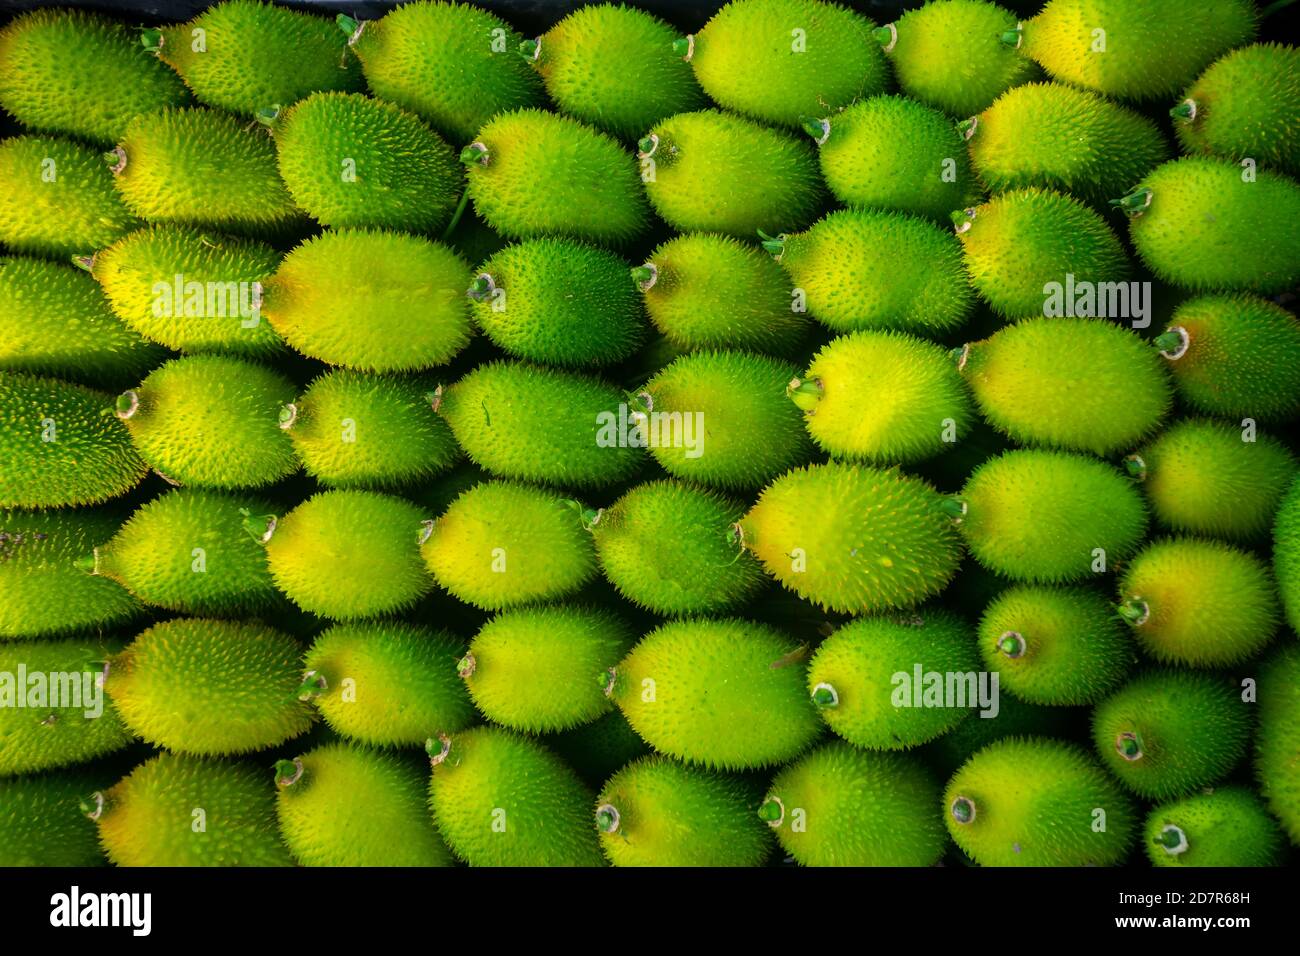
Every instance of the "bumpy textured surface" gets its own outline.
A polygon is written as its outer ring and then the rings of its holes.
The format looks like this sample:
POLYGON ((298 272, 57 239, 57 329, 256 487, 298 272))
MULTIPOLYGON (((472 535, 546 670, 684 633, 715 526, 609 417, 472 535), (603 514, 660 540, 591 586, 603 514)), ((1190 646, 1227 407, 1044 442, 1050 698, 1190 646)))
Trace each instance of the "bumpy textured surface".
POLYGON ((1293 629, 1300 631, 1300 479, 1296 479, 1278 507, 1274 528, 1274 570, 1282 602, 1287 618, 1293 629))
POLYGON ((1157 807, 1148 815, 1144 830, 1144 848, 1148 859, 1156 867, 1205 867, 1276 866, 1283 862, 1284 840, 1278 826, 1257 796, 1244 787, 1230 785, 1157 807))
POLYGON ((1269 662, 1261 675, 1260 686, 1266 693, 1261 699, 1255 757, 1255 771, 1270 809, 1281 822, 1293 845, 1300 845, 1300 764, 1296 757, 1300 752, 1300 651, 1291 646, 1269 662))
POLYGON ((104 856, 97 839, 96 827, 79 808, 79 801, 112 780, 101 769, 77 768, 72 770, 0 780, 0 867, 89 867, 103 865, 104 856))

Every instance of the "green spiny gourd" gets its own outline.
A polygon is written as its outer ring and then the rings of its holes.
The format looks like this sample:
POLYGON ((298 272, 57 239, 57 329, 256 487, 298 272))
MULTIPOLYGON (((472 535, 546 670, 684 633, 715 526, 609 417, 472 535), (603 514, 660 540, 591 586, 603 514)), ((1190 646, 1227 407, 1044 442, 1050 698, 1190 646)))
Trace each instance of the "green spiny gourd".
POLYGON ((958 364, 987 422, 1016 441, 1106 455, 1128 448, 1156 429, 1172 405, 1172 391, 1164 365, 1146 341, 1130 330, 1102 318, 1036 318, 1005 327, 986 340, 963 348, 958 364))
POLYGON ((523 38, 494 13, 467 4, 420 1, 397 7, 378 20, 360 22, 340 14, 337 25, 349 36, 349 47, 359 59, 369 87, 376 96, 418 114, 458 145, 468 143, 482 126, 499 113, 519 107, 539 106, 546 100, 543 85, 536 73, 515 52, 523 38))
POLYGON ((1228 160, 1196 156, 1182 158, 1157 167, 1140 181, 1128 195, 1114 201, 1128 214, 1130 238, 1137 254, 1158 279, 1192 291, 1250 291, 1268 293, 1284 290, 1300 280, 1300 239, 1293 225, 1300 217, 1300 183, 1271 170, 1240 166, 1228 160))
POLYGON ((1037 15, 1007 34, 1004 41, 1041 65, 1053 78, 1115 97, 1138 100, 1172 96, 1222 53, 1254 38, 1257 13, 1251 0, 1209 0, 1191 7, 1179 0, 1050 0, 1037 15))
POLYGON ((1074 731, 1079 721, 1079 708, 1057 707, 1027 703, 1015 694, 1000 694, 997 717, 984 719, 976 718, 963 721, 951 731, 937 738, 922 749, 927 763, 936 769, 941 779, 946 780, 977 752, 990 744, 1007 738, 1034 735, 1050 737, 1064 737, 1074 731))
POLYGON ((1016 28, 1016 16, 1004 7, 984 0, 937 0, 907 11, 896 22, 874 31, 890 60, 899 86, 906 95, 956 117, 967 117, 983 111, 1003 93, 1040 75, 1034 64, 1000 41, 1003 33, 1016 28))
POLYGON ((249 116, 271 105, 288 106, 318 90, 360 90, 364 84, 357 60, 346 53, 347 39, 330 20, 257 0, 223 0, 186 22, 143 31, 140 42, 183 79, 198 100, 207 105, 249 116))
POLYGON ((600 792, 595 815, 601 846, 607 858, 616 866, 715 866, 761 866, 772 849, 772 837, 756 813, 760 792, 752 781, 681 764, 660 755, 636 760, 611 777, 600 792))
POLYGON ((503 611, 483 626, 470 644, 468 654, 459 662, 458 671, 478 709, 496 724, 530 733, 555 732, 593 721, 613 709, 596 676, 618 664, 636 640, 630 626, 618 616, 601 609, 565 606, 548 606, 503 611))
POLYGON ((111 861, 119 866, 290 866, 294 864, 278 833, 273 782, 269 773, 255 762, 162 753, 142 763, 111 788, 88 795, 89 816, 97 821, 100 841, 111 861))
POLYGON ((0 369, 40 374, 111 387, 137 381, 165 357, 164 351, 121 322, 113 313, 102 291, 89 276, 74 267, 38 259, 17 256, 0 258, 0 369))
POLYGON ((512 482, 485 481, 462 493, 432 526, 421 547, 425 563, 440 585, 458 599, 484 609, 501 609, 541 600, 551 600, 571 593, 596 575, 595 547, 578 514, 556 493, 512 482))
POLYGON ((432 386, 421 379, 408 376, 366 374, 347 369, 335 369, 314 380, 300 398, 284 410, 281 419, 307 472, 322 484, 333 487, 391 488, 425 481, 451 468, 462 456, 446 422, 431 410, 432 386))
POLYGON ((1096 707, 1093 715, 1092 740, 1102 761, 1126 787, 1149 800, 1166 800, 1213 784, 1230 772, 1246 753, 1253 722, 1253 704, 1243 702, 1244 695, 1231 678, 1182 670, 1154 672, 1134 679, 1096 707))
POLYGON ((994 312, 1006 319, 1071 316, 1121 318, 1137 316, 1140 303, 1131 300, 1130 264, 1116 234, 1101 216, 1080 201, 1059 192, 1034 187, 998 194, 982 205, 952 214, 971 284, 994 312))
POLYGON ((305 866, 395 866, 418 867, 451 866, 452 856, 428 820, 426 785, 427 763, 416 754, 371 749, 350 744, 335 743, 323 745, 292 760, 280 760, 275 767, 276 807, 280 835, 298 863, 305 866))
POLYGON ((1279 505, 1273 530, 1274 552, 1274 571, 1282 604, 1289 622, 1294 630, 1300 633, 1300 477, 1291 486, 1279 505))
POLYGON ((147 470, 122 423, 104 411, 112 408, 112 398, 106 394, 59 380, 19 373, 0 372, 0 508, 33 508, 62 507, 98 503, 127 492, 143 479, 147 470))
POLYGON ((635 425, 638 440, 648 443, 652 455, 667 472, 677 478, 728 489, 753 489, 811 458, 812 446, 803 427, 801 411, 786 398, 786 387, 798 370, 791 362, 756 354, 730 351, 699 351, 678 358, 652 378, 637 397, 635 425), (758 434, 764 438, 760 444, 753 440, 758 434))
POLYGON ((897 471, 831 462, 788 471, 767 487, 738 527, 743 543, 784 587, 826 609, 852 613, 914 606, 942 590, 955 575, 960 561, 960 547, 943 499, 928 483, 897 471))
POLYGON ((759 248, 724 235, 695 233, 674 237, 654 250, 643 265, 633 270, 652 324, 674 345, 683 349, 734 348, 786 356, 797 349, 809 326, 793 295, 791 282, 784 270, 759 248))
POLYGON ((409 371, 446 363, 466 345, 470 336, 468 307, 464 292, 471 278, 467 264, 447 246, 415 236, 385 231, 343 230, 323 233, 300 244, 286 256, 265 287, 265 315, 276 330, 299 352, 322 361, 365 371, 409 371))
POLYGON ((302 679, 301 648, 294 639, 262 624, 189 618, 160 623, 143 632, 111 660, 104 688, 127 727, 147 742, 177 753, 212 756, 243 753, 273 747, 308 731, 314 711, 297 696, 302 679))
POLYGON ((535 40, 526 40, 519 46, 521 56, 534 64, 554 102, 562 112, 626 140, 634 140, 667 115, 702 108, 708 103, 688 64, 672 49, 676 34, 671 26, 650 13, 627 5, 596 4, 576 9, 535 40))
POLYGON ((284 353, 283 341, 261 314, 262 285, 274 272, 282 256, 267 244, 179 226, 154 226, 127 234, 89 259, 90 274, 99 282, 114 312, 126 325, 151 341, 185 353, 216 352, 251 358, 276 357, 284 353))
POLYGON ((560 234, 606 244, 623 244, 639 234, 649 222, 648 208, 633 156, 614 138, 573 119, 537 109, 522 109, 496 116, 479 131, 475 142, 463 150, 460 158, 467 166, 468 191, 478 215, 504 237, 518 239, 560 234))
POLYGON ((1104 593, 1090 588, 1019 585, 1004 590, 987 606, 978 626, 978 644, 986 669, 1000 673, 999 685, 1027 702, 1051 705, 1089 705, 1119 687, 1137 662, 1132 643, 1104 593))
POLYGON ((783 768, 772 782, 758 815, 772 827, 783 849, 803 866, 932 866, 938 863, 947 842, 934 808, 939 800, 940 786, 923 765, 911 755, 868 752, 836 739, 823 745, 783 768))
POLYGON ((433 821, 455 856, 473 866, 598 866, 602 861, 596 830, 590 817, 595 795, 555 754, 533 739, 503 729, 480 727, 428 742, 435 764, 429 788, 433 821))
POLYGON ((879 96, 855 104, 829 117, 810 121, 807 129, 819 145, 818 156, 822 174, 833 196, 850 207, 899 211, 946 222, 951 210, 977 204, 983 194, 971 166, 963 139, 949 116, 903 96, 879 96))
POLYGON ((295 472, 299 467, 290 438, 279 426, 279 409, 294 398, 295 386, 277 372, 257 364, 222 355, 192 355, 171 360, 151 372, 137 388, 121 393, 116 402, 116 416, 124 423, 138 452, 150 466, 177 484, 216 488, 254 487, 268 484, 295 472))
POLYGON ((263 129, 251 129, 233 116, 215 110, 197 109, 166 109, 134 118, 127 126, 115 150, 104 157, 114 175, 114 185, 129 210, 149 222, 208 226, 260 233, 289 231, 302 217, 277 171, 273 141, 263 129))
POLYGON ((804 232, 763 242, 790 275, 796 290, 801 290, 808 313, 835 332, 887 328, 934 336, 954 329, 964 322, 975 302, 962 261, 961 245, 952 234, 923 219, 894 212, 843 210, 831 213, 804 232))
POLYGON ((1183 94, 1183 98, 1173 110, 1174 130, 1184 154, 1210 154, 1236 161, 1249 157, 1262 165, 1295 175, 1300 174, 1300 115, 1296 105, 1300 98, 1300 49, 1277 43, 1259 43, 1234 49, 1210 66, 1183 94))
POLYGON ((133 737, 102 688, 107 659, 122 646, 119 641, 87 636, 74 638, 0 643, 0 778, 83 763, 126 747, 133 737))
POLYGON ((1214 540, 1190 538, 1173 538, 1152 543, 1127 564, 1120 579, 1120 613, 1132 625, 1135 638, 1149 655, 1163 662, 1198 667, 1219 667, 1239 663, 1255 656, 1274 637, 1281 617, 1272 580, 1264 563, 1251 554, 1214 540))
POLYGON ((1255 770, 1264 797, 1271 811, 1282 824, 1292 843, 1300 846, 1300 762, 1295 758, 1300 751, 1300 650, 1291 646, 1267 663, 1261 675, 1260 686, 1263 692, 1260 702, 1259 728, 1255 746, 1255 770))
POLYGON ((1106 212, 1109 200, 1121 194, 1154 167, 1170 158, 1169 146, 1154 121, 1089 91, 1057 83, 1030 83, 1007 91, 971 121, 968 131, 970 159, 981 180, 994 193, 1038 186, 1071 194, 1106 212))
POLYGON ((1227 786, 1194 795, 1156 807, 1148 815, 1144 829, 1144 849, 1149 860, 1155 867, 1218 867, 1277 866, 1283 862, 1284 838, 1276 822, 1269 814, 1260 798, 1243 786, 1227 786))
POLYGON ((722 233, 749 239, 760 229, 796 231, 810 226, 825 202, 824 188, 811 144, 791 133, 768 128, 748 119, 714 110, 677 114, 657 123, 638 144, 642 180, 651 204, 662 219, 681 232, 698 231, 722 233))
POLYGON ((98 843, 96 827, 79 808, 80 800, 112 780, 99 767, 78 768, 62 771, 0 779, 0 867, 84 867, 101 866, 104 862, 104 854, 98 843))
POLYGON ((317 637, 305 656, 306 678, 302 687, 329 726, 340 735, 360 743, 381 747, 422 747, 430 733, 454 733, 470 725, 477 716, 461 679, 457 675, 457 663, 465 653, 465 642, 449 633, 404 622, 336 623, 317 637))
POLYGON ((437 232, 449 223, 463 187, 463 171, 452 148, 416 116, 396 106, 355 93, 315 93, 282 113, 273 109, 263 115, 274 135, 279 172, 296 204, 326 227, 371 227, 420 232, 437 232))
POLYGON ((1148 513, 1139 490, 1117 468, 1089 456, 1039 450, 1012 450, 988 461, 973 471, 957 500, 958 526, 975 559, 989 569, 1018 581, 1045 583, 1071 582, 1105 572, 1113 563, 1133 553, 1145 537, 1148 513))
POLYGON ((359 490, 331 490, 314 495, 284 516, 250 516, 250 528, 262 531, 272 578, 278 588, 303 610, 328 618, 345 620, 369 617, 406 608, 433 587, 418 553, 425 512, 410 502, 394 496, 359 490))
POLYGON ((711 613, 739 606, 754 596, 767 580, 754 556, 740 549, 732 528, 747 510, 742 502, 671 479, 637 485, 612 504, 596 513, 590 523, 602 571, 619 593, 632 602, 660 614, 711 613))
POLYGON ((26 135, 0 140, 0 239, 10 251, 60 259, 110 244, 139 223, 122 202, 113 186, 113 178, 96 149, 57 137, 26 135))
POLYGON ((950 780, 943 795, 944 819, 950 835, 964 853, 983 866, 1109 866, 1123 863, 1140 824, 1133 802, 1085 752, 1076 746, 1039 737, 1001 739, 976 753, 950 780))
POLYGON ((1226 423, 1205 419, 1185 419, 1168 428, 1147 445, 1125 459, 1128 470, 1143 482, 1143 489, 1159 522, 1173 531, 1240 540, 1255 540, 1269 531, 1276 509, 1297 471, 1297 460, 1279 440, 1226 423))
POLYGON ((437 390, 434 409, 448 422, 456 439, 472 461, 500 477, 587 487, 606 485, 628 479, 644 462, 643 446, 632 444, 637 430, 631 426, 625 396, 615 387, 595 377, 516 362, 483 363, 451 386, 437 390))
POLYGON ((107 145, 114 144, 129 121, 140 114, 185 103, 190 99, 182 81, 164 67, 140 55, 139 47, 126 27, 99 14, 80 10, 35 9, 13 19, 0 33, 0 105, 27 128, 65 134, 107 145))
POLYGON ((507 246, 483 263, 468 292, 475 322, 493 343, 516 358, 562 366, 606 365, 627 359, 642 343, 645 325, 643 305, 628 263, 615 254, 588 244, 561 238, 543 238, 507 246))
POLYGON ((769 123, 797 126, 804 117, 841 109, 856 100, 882 92, 890 82, 888 66, 878 46, 871 40, 875 23, 847 7, 820 0, 737 0, 726 5, 696 34, 673 46, 688 60, 705 92, 721 106, 769 123))
POLYGON ((637 732, 658 751, 696 765, 729 770, 764 767, 785 762, 803 752, 820 734, 822 725, 804 689, 807 647, 765 624, 731 618, 670 621, 646 635, 617 667, 606 674, 608 692, 637 732))
POLYGON ((969 624, 950 612, 929 608, 908 615, 860 617, 834 632, 818 648, 807 671, 808 694, 826 723, 835 733, 856 746, 874 750, 901 750, 920 745, 954 728, 980 708, 991 715, 996 714, 996 691, 980 685, 980 660, 969 624))
POLYGON ((596 787, 600 787, 620 769, 637 759, 651 754, 650 748, 631 726, 621 712, 615 709, 596 720, 559 733, 545 736, 542 741, 577 771, 584 780, 596 787))
POLYGON ((835 338, 815 355, 804 376, 789 383, 790 398, 804 411, 804 423, 812 439, 830 455, 882 463, 908 463, 937 455, 965 437, 974 416, 969 395, 948 353, 936 344, 901 333, 861 331, 835 338))

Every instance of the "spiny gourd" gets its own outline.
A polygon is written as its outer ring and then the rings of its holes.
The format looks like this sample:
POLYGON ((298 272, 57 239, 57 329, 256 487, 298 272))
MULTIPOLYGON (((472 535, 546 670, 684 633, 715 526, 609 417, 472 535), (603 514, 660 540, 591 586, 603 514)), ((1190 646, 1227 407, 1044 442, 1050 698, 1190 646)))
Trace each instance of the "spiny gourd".
POLYGON ((786 762, 805 750, 819 735, 823 727, 804 689, 807 647, 765 624, 732 618, 683 619, 667 623, 648 633, 624 660, 606 674, 607 691, 633 727, 656 751, 704 767, 732 770, 765 767, 786 762))
POLYGON ((456 857, 473 866, 600 866, 602 859, 591 815, 595 795, 557 756, 533 739, 498 728, 482 727, 429 740, 435 764, 429 787, 431 810, 438 830, 456 857))
POLYGON ((972 627, 956 615, 940 609, 925 608, 913 615, 860 617, 834 632, 819 646, 807 670, 808 695, 831 730, 854 745, 874 750, 904 750, 946 733, 965 719, 989 719, 976 716, 976 711, 996 713, 996 691, 980 686, 980 657, 974 645, 972 627))
POLYGON ((1210 867, 1277 866, 1283 862, 1284 839, 1276 821, 1270 816, 1262 801, 1248 788, 1228 785, 1155 807, 1148 815, 1144 829, 1144 847, 1148 859, 1155 867, 1210 867))
POLYGON ((708 103, 688 64, 672 50, 676 34, 671 26, 650 13, 627 5, 596 4, 573 11, 536 39, 523 41, 519 47, 520 55, 533 64, 560 111, 626 140, 635 140, 660 119, 675 113, 702 108, 708 103))
POLYGON ((111 861, 119 866, 292 866, 294 861, 280 839, 276 820, 274 786, 269 773, 255 762, 162 753, 141 764, 111 788, 88 795, 89 815, 97 821, 100 841, 111 861))
POLYGON ((599 788, 620 769, 637 759, 651 754, 651 749, 633 729, 621 712, 615 709, 596 720, 559 733, 545 736, 541 740, 572 767, 589 784, 599 788))
POLYGON ((337 623, 319 635, 305 655, 303 690, 330 728, 346 738, 378 747, 422 747, 430 733, 453 733, 470 725, 477 717, 462 680, 457 675, 457 663, 466 651, 464 641, 447 632, 404 622, 337 623))
POLYGON ((1288 620, 1294 630, 1300 632, 1300 477, 1292 485, 1278 506, 1273 534, 1274 548, 1274 570, 1282 605, 1288 620))
MULTIPOLYGON (((257 495, 179 488, 166 492, 138 508, 113 536, 93 546, 93 571, 98 578, 118 583, 149 604, 190 614, 231 615, 268 610, 276 601, 277 595, 269 574, 264 548, 244 529, 245 513, 264 514, 274 510, 274 505, 257 495)), ((88 547, 82 557, 92 553, 88 547)))
POLYGON ((892 210, 945 221, 953 209, 978 204, 983 193, 972 171, 964 141, 949 116, 902 96, 878 96, 852 105, 840 112, 808 122, 807 130, 819 145, 818 156, 821 172, 833 196, 852 208, 892 210))
POLYGON ((1134 679, 1096 707, 1093 715, 1092 740, 1102 761, 1125 786, 1145 799, 1162 800, 1182 795, 1215 783, 1231 771, 1245 754, 1252 729, 1252 705, 1243 702, 1243 694, 1230 678, 1182 670, 1155 672, 1134 679))
POLYGON ((705 92, 721 106, 769 123, 797 126, 803 117, 838 110, 861 98, 884 91, 890 81, 884 55, 872 40, 873 21, 842 5, 818 0, 737 0, 726 5, 696 34, 673 46, 688 61, 705 92))
POLYGON ((791 133, 768 128, 748 119, 714 110, 677 114, 657 123, 638 144, 642 181, 652 206, 661 218, 680 232, 703 231, 750 238, 760 229, 796 231, 811 225, 824 203, 824 189, 811 145, 791 133))
POLYGON ((208 226, 258 233, 283 233, 299 223, 301 214, 277 172, 273 142, 264 130, 249 128, 233 116, 215 110, 197 109, 166 109, 134 118, 127 126, 115 150, 104 157, 113 173, 113 182, 128 210, 149 222, 208 226))
POLYGON ((349 744, 326 744, 291 760, 278 761, 275 768, 276 812, 281 836, 298 863, 305 866, 451 866, 452 856, 428 821, 426 786, 427 764, 414 754, 371 749, 349 744))
POLYGON ((198 100, 207 105, 249 116, 271 105, 289 106, 317 90, 360 90, 364 84, 358 62, 346 53, 347 40, 335 24, 324 18, 256 0, 224 0, 184 23, 144 30, 140 42, 183 79, 198 100))
POLYGON ((279 357, 285 349, 281 338, 261 314, 262 285, 274 272, 282 256, 271 247, 256 240, 242 239, 189 227, 153 226, 129 233, 107 247, 94 252, 88 262, 91 275, 98 281, 118 318, 145 338, 184 353, 215 352, 250 358, 279 357))
POLYGON ((1300 845, 1300 765, 1295 756, 1300 752, 1300 651, 1291 646, 1267 663, 1261 675, 1262 696, 1260 700, 1259 727, 1255 745, 1255 773, 1261 785, 1262 794, 1272 812, 1282 824, 1292 844, 1300 845))
POLYGON ((803 866, 932 866, 939 862, 947 842, 935 810, 940 794, 939 784, 919 761, 906 754, 867 752, 838 739, 824 744, 781 769, 770 786, 757 815, 771 826, 783 849, 803 866))
POLYGON ((110 395, 55 379, 18 373, 0 372, 0 508, 32 508, 63 507, 98 503, 127 492, 142 480, 148 469, 131 442, 130 434, 119 420, 104 412, 114 403, 110 395))
POLYGON ((595 818, 602 850, 614 866, 704 866, 717 867, 762 865, 772 849, 772 836, 756 815, 759 793, 753 781, 683 765, 663 756, 652 756, 631 763, 609 778, 598 797, 595 818))
POLYGON ((950 779, 943 796, 944 818, 949 833, 960 849, 982 866, 1109 866, 1123 864, 1140 823, 1133 803, 1095 761, 1077 746, 1039 737, 1016 737, 994 742, 977 753, 950 779))
POLYGON ((832 456, 886 463, 908 463, 937 455, 965 437, 973 416, 970 398, 949 354, 936 344, 901 333, 861 331, 835 338, 815 355, 804 376, 789 383, 789 396, 804 412, 804 424, 816 444, 832 456))
POLYGON ((434 409, 448 422, 457 441, 472 461, 500 477, 586 487, 607 485, 629 478, 644 461, 643 446, 634 445, 635 428, 630 428, 626 397, 616 388, 599 378, 517 362, 483 363, 451 386, 438 388, 434 409))
POLYGON ((671 479, 639 484, 589 520, 601 569, 620 594, 632 602, 660 614, 713 613, 743 604, 767 582, 754 556, 740 549, 732 528, 747 508, 739 501, 671 479))
POLYGON ((744 543, 783 586, 825 609, 852 613, 913 606, 942 590, 957 572, 961 551, 942 497, 925 482, 898 472, 842 463, 828 463, 790 470, 769 485, 737 527, 744 543))
POLYGON ((631 627, 617 615, 595 608, 559 605, 503 611, 483 626, 470 644, 468 652, 456 667, 478 709, 496 724, 533 734, 558 731, 593 721, 613 709, 596 677, 619 662, 636 641, 631 627))
POLYGON ((685 350, 716 348, 746 349, 765 354, 787 355, 797 349, 810 325, 792 291, 792 283, 784 270, 759 248, 725 235, 693 233, 674 237, 653 250, 644 264, 633 270, 651 322, 673 345, 685 350))
POLYGON ((279 426, 279 409, 294 398, 295 386, 277 372, 253 363, 222 355, 192 355, 171 360, 151 372, 137 388, 121 393, 116 402, 116 416, 124 423, 137 450, 148 464, 174 483, 214 488, 254 487, 268 484, 295 472, 299 467, 291 441, 279 426))
POLYGON ((347 369, 334 369, 315 379, 300 398, 284 409, 280 418, 307 473, 328 487, 393 488, 425 481, 451 468, 462 456, 447 424, 431 409, 432 384, 412 376, 365 374, 347 369))
POLYGON ((1216 541, 1192 538, 1175 538, 1152 543, 1125 566, 1120 581, 1120 613, 1132 626, 1135 639, 1149 655, 1163 662, 1196 667, 1223 667, 1252 658, 1270 642, 1281 620, 1272 580, 1264 563, 1251 554, 1216 541))
POLYGON ((1205 419, 1186 419, 1174 424, 1125 460, 1127 469, 1138 478, 1159 522, 1174 531, 1247 541, 1260 537, 1269 530, 1278 505, 1297 472, 1297 461, 1290 451, 1276 439, 1231 424, 1205 419))
POLYGON ((1293 225, 1300 217, 1300 184, 1277 172, 1240 166, 1230 161, 1203 157, 1184 157, 1154 168, 1128 195, 1114 201, 1128 214, 1130 238, 1137 254, 1158 279, 1192 291, 1250 291, 1268 293, 1284 290, 1300 279, 1300 239, 1293 225))
POLYGON ((699 351, 679 357, 651 379, 636 398, 635 413, 639 440, 649 444, 650 452, 665 471, 677 478, 728 489, 751 489, 808 460, 813 448, 804 430, 799 409, 789 402, 784 391, 798 368, 785 360, 736 351, 699 351), (764 436, 761 444, 752 440, 758 435, 764 436))
POLYGON ((452 148, 414 115, 394 105, 356 93, 315 93, 283 112, 272 109, 262 116, 274 135, 279 173, 297 205, 326 227, 373 227, 427 233, 439 231, 450 221, 463 187, 463 171, 452 148))
POLYGON ((96 827, 80 810, 79 803, 82 798, 111 781, 103 769, 93 766, 0 780, 0 867, 98 867, 104 863, 104 854, 98 843, 96 827))
POLYGON ((814 318, 835 332, 885 328, 932 336, 951 331, 964 322, 975 302, 962 261, 961 245, 952 234, 925 220, 895 212, 844 210, 831 213, 804 232, 765 241, 764 245, 788 272, 797 290, 802 290, 805 307, 814 318), (882 274, 891 277, 889 282, 880 282, 882 274))
POLYGON ((420 549, 426 565, 441 586, 459 600, 484 609, 498 609, 567 596, 596 574, 595 548, 590 536, 584 531, 580 515, 556 493, 513 482, 484 481, 461 494, 427 532, 420 549))
POLYGON ((370 89, 376 96, 418 114, 458 145, 468 143, 482 126, 497 114, 519 107, 539 106, 546 100, 543 85, 536 73, 515 52, 523 39, 506 22, 491 12, 467 4, 423 1, 400 5, 378 20, 361 22, 342 14, 337 19, 338 26, 348 37, 349 48, 358 58, 370 89))
POLYGON ((1277 43, 1262 43, 1237 48, 1216 61, 1185 91, 1179 104, 1172 110, 1174 130, 1184 154, 1212 154, 1236 161, 1249 157, 1259 163, 1293 175, 1300 174, 1300 117, 1296 105, 1300 98, 1300 49, 1277 43))
POLYGON ((986 421, 1018 442, 1107 455, 1128 448, 1158 427, 1172 405, 1172 391, 1165 368, 1154 350, 1140 336, 1108 320, 1093 318, 1052 318, 1038 317, 1003 328, 988 339, 963 348, 958 365, 986 421))
POLYGON ((1141 303, 1133 300, 1133 287, 1127 282, 1131 269, 1118 237, 1098 214, 1075 198, 1050 190, 1034 187, 998 194, 982 205, 952 214, 971 284, 994 312, 1007 319, 1073 316, 1126 319, 1138 316, 1141 303))
POLYGON ((461 152, 461 161, 467 165, 468 191, 478 215, 504 237, 518 239, 560 234, 605 244, 622 244, 636 237, 649 222, 648 209, 633 157, 612 137, 571 118, 536 109, 521 109, 497 116, 480 129, 474 142, 461 152))
POLYGON ((1106 212, 1108 201, 1124 192, 1152 168, 1170 158, 1170 149, 1155 123, 1140 114, 1088 91, 1057 83, 1030 83, 1009 90, 970 122, 968 133, 970 159, 981 180, 994 193, 1037 186, 1068 193, 1106 212))
POLYGON ((471 277, 467 265, 450 247, 415 236, 385 231, 341 230, 322 233, 291 250, 265 285, 264 314, 278 333, 299 352, 325 362, 369 372, 416 370, 447 363, 470 341, 468 306, 464 293, 471 277))
POLYGON ((269 748, 308 731, 314 711, 297 697, 301 680, 301 648, 293 638, 260 624, 187 617, 158 624, 138 635, 125 650, 111 658, 104 686, 127 728, 146 741, 176 753, 213 756, 242 753, 269 748))
POLYGON ((190 99, 183 83, 166 68, 140 55, 139 47, 127 27, 96 13, 79 10, 36 9, 14 18, 0 33, 0 105, 27 128, 71 135, 111 146, 134 116, 167 107, 184 105, 190 99))
POLYGON ((514 357, 560 366, 608 365, 628 358, 643 342, 645 322, 642 303, 628 263, 617 255, 591 245, 562 238, 546 238, 506 246, 481 265, 468 293, 473 319, 493 343, 514 357))
POLYGON ((959 528, 974 557, 985 567, 1015 580, 1034 583, 1061 583, 1077 581, 1105 572, 1117 561, 1134 552, 1145 536, 1148 515, 1140 492, 1116 467, 1088 456, 1041 450, 1012 450, 988 461, 971 473, 958 500, 959 528))
POLYGON ((1020 585, 1003 590, 986 608, 978 626, 978 647, 988 671, 1000 673, 999 685, 1025 701, 1051 705, 1089 705, 1117 688, 1128 676, 1137 659, 1131 642, 1106 595, 1091 588, 1020 585))
POLYGON ((110 244, 140 223, 124 204, 113 186, 113 178, 96 149, 58 137, 25 135, 0 140, 0 240, 13 252, 61 259, 110 244))
POLYGON ((303 610, 332 619, 351 620, 407 608, 433 587, 421 561, 419 550, 424 512, 412 503, 396 496, 357 490, 331 490, 314 495, 282 517, 250 515, 249 524, 265 541, 270 571, 276 586, 303 610))

